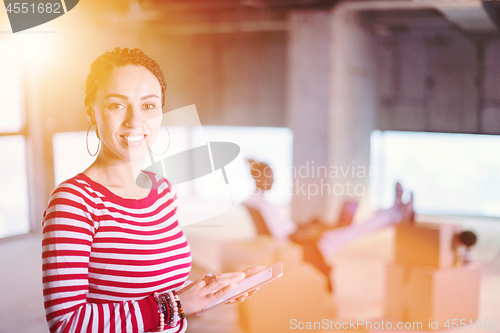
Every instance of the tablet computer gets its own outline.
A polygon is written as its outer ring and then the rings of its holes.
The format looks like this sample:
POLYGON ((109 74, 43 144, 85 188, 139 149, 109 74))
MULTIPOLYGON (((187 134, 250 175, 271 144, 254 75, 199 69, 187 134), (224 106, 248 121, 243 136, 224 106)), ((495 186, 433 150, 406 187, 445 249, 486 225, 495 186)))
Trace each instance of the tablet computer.
POLYGON ((233 288, 225 295, 221 298, 211 303, 207 306, 198 312, 194 313, 195 317, 210 309, 221 304, 223 304, 233 300, 243 295, 244 294, 254 290, 259 287, 274 280, 283 275, 283 267, 282 262, 280 262, 244 279, 237 283, 237 287, 233 288))

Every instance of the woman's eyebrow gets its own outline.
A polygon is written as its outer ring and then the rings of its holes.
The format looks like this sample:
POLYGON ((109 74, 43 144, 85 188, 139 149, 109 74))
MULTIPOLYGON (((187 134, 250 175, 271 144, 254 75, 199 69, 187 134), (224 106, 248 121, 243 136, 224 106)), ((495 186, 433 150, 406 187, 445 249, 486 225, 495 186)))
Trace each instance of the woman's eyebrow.
POLYGON ((157 95, 153 94, 149 94, 151 95, 148 95, 141 97, 141 101, 142 100, 150 98, 155 97, 159 99, 160 99, 157 95))
POLYGON ((120 94, 110 93, 112 94, 108 94, 105 99, 112 97, 115 97, 123 99, 128 100, 128 97, 120 94))
MULTIPOLYGON (((120 98, 126 100, 128 100, 128 97, 124 95, 112 93, 106 96, 106 99, 111 97, 115 97, 120 98)), ((159 99, 160 99, 157 95, 153 94, 149 94, 151 95, 148 95, 141 97, 141 101, 142 100, 150 98, 155 97, 159 99)))

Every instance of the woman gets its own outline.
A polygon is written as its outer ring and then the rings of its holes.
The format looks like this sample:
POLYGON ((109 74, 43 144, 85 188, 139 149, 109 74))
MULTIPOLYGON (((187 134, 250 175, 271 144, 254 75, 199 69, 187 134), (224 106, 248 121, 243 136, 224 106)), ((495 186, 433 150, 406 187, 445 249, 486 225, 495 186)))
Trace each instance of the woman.
POLYGON ((272 168, 266 163, 248 159, 251 174, 255 182, 256 191, 244 202, 247 207, 258 211, 262 219, 261 223, 255 220, 257 230, 262 234, 269 234, 276 240, 288 239, 303 246, 304 254, 304 260, 309 262, 325 275, 327 279, 329 292, 333 293, 334 289, 331 279, 332 266, 324 259, 346 244, 372 232, 403 222, 412 223, 414 219, 413 200, 413 192, 407 204, 402 203, 403 188, 400 183, 396 184, 394 205, 389 209, 378 211, 373 217, 361 224, 353 224, 339 228, 325 224, 318 220, 314 220, 308 223, 298 224, 278 212, 276 208, 265 199, 265 192, 271 190, 274 183, 274 174, 272 168))
MULTIPOLYGON (((165 79, 157 63, 139 50, 116 48, 98 57, 93 63, 87 78, 85 102, 90 127, 95 125, 100 144, 95 162, 84 171, 58 185, 52 193, 43 217, 43 284, 46 318, 51 332, 147 332, 151 331, 184 332, 187 326, 185 315, 196 312, 223 296, 243 278, 264 268, 260 266, 251 268, 243 272, 228 273, 187 282, 191 266, 191 258, 189 246, 177 220, 177 198, 175 188, 163 177, 140 169, 142 159, 156 140, 160 129, 166 89, 165 79)), ((237 300, 241 301, 252 295, 245 295, 237 300)))

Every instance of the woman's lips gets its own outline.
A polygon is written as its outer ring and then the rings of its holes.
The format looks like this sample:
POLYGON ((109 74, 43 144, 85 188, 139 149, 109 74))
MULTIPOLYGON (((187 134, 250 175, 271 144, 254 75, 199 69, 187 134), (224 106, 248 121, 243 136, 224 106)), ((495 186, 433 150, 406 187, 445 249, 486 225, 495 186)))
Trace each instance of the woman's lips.
POLYGON ((139 134, 132 134, 130 135, 120 135, 124 142, 127 146, 133 148, 140 147, 146 140, 147 135, 139 134))

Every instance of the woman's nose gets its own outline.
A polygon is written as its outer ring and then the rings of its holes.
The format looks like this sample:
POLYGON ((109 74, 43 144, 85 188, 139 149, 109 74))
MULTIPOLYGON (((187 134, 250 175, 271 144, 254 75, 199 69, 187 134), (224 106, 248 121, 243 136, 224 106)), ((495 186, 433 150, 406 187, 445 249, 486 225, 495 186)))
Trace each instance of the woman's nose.
POLYGON ((141 115, 138 109, 131 105, 128 105, 126 114, 125 125, 128 127, 135 128, 139 126, 143 123, 141 116, 141 115))

